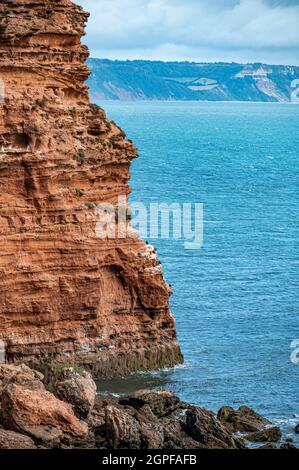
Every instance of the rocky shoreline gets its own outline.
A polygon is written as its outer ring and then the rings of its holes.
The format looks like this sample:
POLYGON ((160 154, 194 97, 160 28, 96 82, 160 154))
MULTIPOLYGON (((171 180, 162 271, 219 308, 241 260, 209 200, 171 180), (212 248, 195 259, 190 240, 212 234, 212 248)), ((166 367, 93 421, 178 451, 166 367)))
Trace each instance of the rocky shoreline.
MULTIPOLYGON (((286 448, 295 448, 290 438, 284 440, 280 429, 250 408, 243 406, 236 410, 230 407, 222 407, 217 415, 206 409, 183 402, 170 391, 140 390, 134 394, 121 397, 97 395, 96 385, 89 372, 76 366, 64 365, 48 367, 47 373, 43 374, 24 365, 4 364, 0 366, 0 449, 52 449, 56 448, 69 449, 243 449, 250 446, 250 442, 259 443, 258 447, 263 449, 286 448)), ((293 432, 299 432, 298 424, 293 432)))

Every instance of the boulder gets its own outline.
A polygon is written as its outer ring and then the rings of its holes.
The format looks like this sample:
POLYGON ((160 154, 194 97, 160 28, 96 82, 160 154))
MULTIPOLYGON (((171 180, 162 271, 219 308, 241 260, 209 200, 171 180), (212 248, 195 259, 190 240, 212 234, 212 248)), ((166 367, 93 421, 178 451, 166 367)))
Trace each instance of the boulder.
POLYGON ((281 444, 280 449, 298 449, 295 445, 291 443, 286 442, 281 444))
POLYGON ((114 406, 118 406, 118 398, 111 396, 106 396, 96 395, 95 405, 90 414, 87 420, 87 424, 94 434, 95 438, 95 443, 96 447, 102 449, 107 448, 106 427, 106 412, 105 410, 108 405, 114 406))
POLYGON ((48 384, 47 388, 59 399, 73 405, 76 415, 82 419, 86 419, 89 415, 95 403, 97 387, 90 373, 76 366, 55 366, 51 368, 51 372, 49 375, 48 384))
POLYGON ((0 396, 5 388, 10 384, 14 384, 21 385, 31 390, 46 390, 42 381, 44 377, 41 373, 31 369, 27 366, 23 364, 19 365, 11 364, 0 364, 0 396))
POLYGON ((105 419, 106 437, 109 445, 114 449, 139 449, 141 446, 141 427, 137 420, 125 411, 114 406, 107 406, 105 410, 105 419))
POLYGON ((147 404, 151 409, 154 414, 158 417, 164 417, 170 414, 176 410, 181 407, 181 402, 179 398, 175 396, 172 392, 168 391, 142 390, 138 390, 133 396, 120 400, 120 404, 131 406, 138 410, 142 407, 147 404))
POLYGON ((72 406, 59 400, 52 393, 42 390, 29 390, 21 385, 12 384, 5 389, 2 395, 2 416, 4 427, 8 429, 23 433, 28 434, 39 442, 49 446, 54 446, 58 444, 64 436, 79 438, 84 438, 88 432, 88 427, 76 417, 73 411, 72 406))
POLYGON ((234 437, 233 435, 222 422, 218 420, 212 412, 198 407, 190 407, 186 413, 186 421, 184 429, 191 438, 209 448, 215 448, 230 449, 243 448, 244 446, 241 440, 234 437))
POLYGON ((202 444, 193 439, 183 430, 182 423, 176 419, 163 419, 164 443, 164 449, 202 449, 207 448, 202 444))
POLYGON ((271 423, 265 418, 257 413, 252 409, 246 406, 241 406, 238 410, 234 410, 234 409, 228 406, 224 406, 218 411, 217 418, 229 428, 231 432, 255 432, 260 430, 264 428, 266 424, 271 423))
POLYGON ((276 442, 280 440, 282 436, 282 435, 281 431, 279 427, 272 427, 270 428, 264 429, 264 430, 251 433, 245 436, 245 439, 252 442, 276 442))
POLYGON ((11 431, 0 429, 0 449, 36 449, 36 446, 31 438, 25 435, 24 435, 11 431))
POLYGON ((273 449, 277 449, 276 445, 273 443, 269 443, 265 444, 257 448, 258 450, 273 449))

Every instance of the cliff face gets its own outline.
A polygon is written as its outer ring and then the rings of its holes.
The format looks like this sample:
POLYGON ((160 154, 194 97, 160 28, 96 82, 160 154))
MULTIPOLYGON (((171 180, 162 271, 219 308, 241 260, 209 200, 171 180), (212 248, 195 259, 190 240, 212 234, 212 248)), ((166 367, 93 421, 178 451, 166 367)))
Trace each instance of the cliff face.
POLYGON ((85 62, 89 51, 80 41, 88 14, 68 0, 6 0, 0 4, 0 78, 4 82, 5 98, 0 104, 0 277, 0 339, 6 343, 6 359, 11 362, 25 361, 37 365, 47 362, 80 363, 92 369, 96 375, 114 375, 134 370, 172 365, 182 360, 176 336, 174 321, 168 305, 170 290, 165 282, 156 255, 138 238, 99 239, 96 233, 98 217, 95 207, 101 203, 118 204, 118 196, 128 196, 130 189, 128 184, 130 164, 137 151, 117 126, 106 118, 103 110, 89 103, 88 90, 84 83, 89 73, 85 62))
POLYGON ((233 101, 286 102, 291 101, 294 90, 291 85, 293 80, 299 77, 299 66, 291 66, 267 65, 259 63, 250 64, 226 63, 208 63, 168 62, 140 60, 128 61, 115 61, 104 59, 96 59, 90 58, 88 62, 91 72, 88 82, 91 88, 91 94, 95 99, 126 100, 140 100, 233 101))

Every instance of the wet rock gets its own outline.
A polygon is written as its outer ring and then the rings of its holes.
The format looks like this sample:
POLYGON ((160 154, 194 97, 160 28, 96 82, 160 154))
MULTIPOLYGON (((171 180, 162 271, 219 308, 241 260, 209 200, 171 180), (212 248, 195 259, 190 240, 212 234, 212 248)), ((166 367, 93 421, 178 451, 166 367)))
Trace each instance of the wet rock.
POLYGON ((2 414, 3 424, 5 428, 30 435, 34 439, 49 446, 55 446, 66 436, 84 439, 88 432, 88 427, 76 417, 73 411, 72 406, 59 400, 52 394, 46 391, 40 390, 29 390, 19 385, 12 384, 8 386, 4 391, 2 395, 2 414))
POLYGON ((0 449, 36 449, 36 446, 31 438, 25 435, 24 435, 11 431, 0 429, 0 449))
POLYGON ((11 384, 16 384, 21 385, 31 390, 46 390, 42 381, 44 377, 41 373, 31 369, 27 366, 23 364, 19 365, 9 364, 0 364, 0 396, 6 387, 11 384))
POLYGON ((275 449, 277 448, 275 444, 273 443, 269 443, 265 444, 257 448, 262 450, 265 449, 275 449))
POLYGON ((188 435, 198 442, 209 448, 235 449, 244 447, 242 441, 234 437, 232 433, 218 420, 212 412, 198 407, 190 407, 186 413, 186 423, 184 428, 188 435))
POLYGON ((139 449, 141 446, 141 427, 137 420, 121 409, 108 405, 105 410, 105 419, 106 437, 109 444, 113 449, 139 449))
POLYGON ((272 427, 264 430, 249 434, 244 438, 247 440, 253 442, 266 442, 264 441, 272 442, 276 442, 280 440, 282 436, 282 435, 281 431, 279 427, 272 427))
POLYGON ((142 390, 138 390, 132 397, 125 398, 127 399, 120 400, 120 404, 131 406, 138 410, 142 407, 147 404, 151 409, 154 414, 158 417, 164 417, 170 414, 179 408, 181 405, 179 398, 175 396, 172 392, 168 391, 142 390))
POLYGON ((299 422, 294 429, 295 433, 299 434, 299 422))
POLYGON ((280 447, 280 449, 297 449, 297 447, 295 445, 291 443, 285 442, 286 443, 282 443, 280 447))
POLYGON ((76 366, 55 366, 51 368, 51 372, 47 374, 48 384, 49 390, 59 399, 73 405, 75 413, 79 418, 83 419, 87 418, 95 403, 96 393, 97 387, 90 373, 76 366))
POLYGON ((257 413, 252 409, 246 406, 242 406, 237 410, 227 406, 223 406, 217 413, 217 418, 229 428, 231 432, 255 432, 263 429, 265 425, 271 423, 265 418, 257 413))

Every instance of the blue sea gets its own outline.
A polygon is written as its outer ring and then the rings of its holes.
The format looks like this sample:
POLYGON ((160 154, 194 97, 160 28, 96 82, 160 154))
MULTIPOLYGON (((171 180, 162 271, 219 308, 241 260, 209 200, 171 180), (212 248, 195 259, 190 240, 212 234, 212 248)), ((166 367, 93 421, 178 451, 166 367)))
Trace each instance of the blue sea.
POLYGON ((299 405, 298 390, 299 366, 291 362, 291 342, 299 336, 299 263, 298 240, 299 106, 291 104, 182 102, 101 102, 109 117, 117 122, 138 147, 141 158, 133 162, 131 185, 133 189, 131 200, 146 203, 199 202, 204 204, 204 244, 200 250, 185 250, 183 240, 149 240, 158 250, 167 281, 172 285, 174 293, 171 299, 171 308, 176 317, 177 331, 185 359, 184 366, 155 373, 136 374, 129 377, 99 384, 100 390, 123 393, 146 387, 161 387, 171 389, 183 399, 216 411, 223 405, 239 406, 245 404, 273 420, 289 432, 299 420, 299 405))

